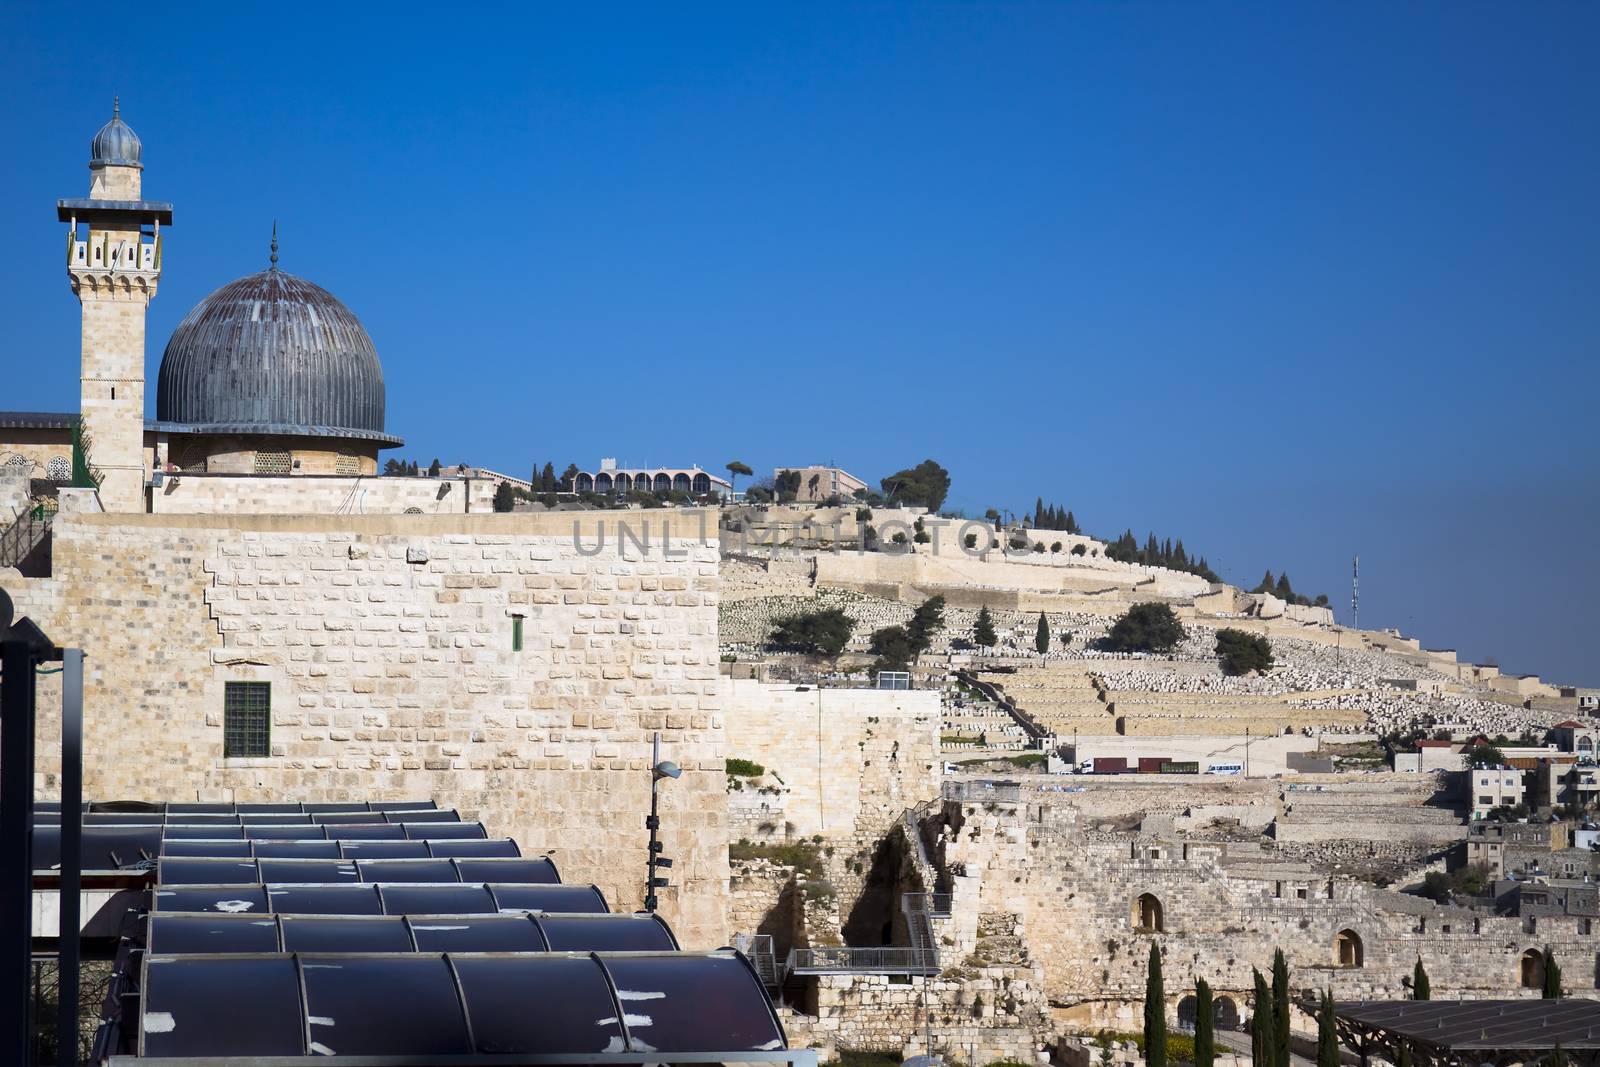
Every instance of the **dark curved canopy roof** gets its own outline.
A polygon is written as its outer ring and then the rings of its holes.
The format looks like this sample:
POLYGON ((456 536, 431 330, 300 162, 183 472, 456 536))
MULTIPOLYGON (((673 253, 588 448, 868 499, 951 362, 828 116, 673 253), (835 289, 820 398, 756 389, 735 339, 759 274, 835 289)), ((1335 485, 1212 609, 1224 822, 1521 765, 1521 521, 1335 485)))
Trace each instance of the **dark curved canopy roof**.
POLYGON ((175 329, 162 357, 157 392, 157 420, 181 424, 189 432, 294 434, 375 439, 387 444, 401 443, 384 433, 385 389, 381 367, 372 341, 354 314, 332 294, 313 283, 273 268, 229 283, 202 300, 175 329))

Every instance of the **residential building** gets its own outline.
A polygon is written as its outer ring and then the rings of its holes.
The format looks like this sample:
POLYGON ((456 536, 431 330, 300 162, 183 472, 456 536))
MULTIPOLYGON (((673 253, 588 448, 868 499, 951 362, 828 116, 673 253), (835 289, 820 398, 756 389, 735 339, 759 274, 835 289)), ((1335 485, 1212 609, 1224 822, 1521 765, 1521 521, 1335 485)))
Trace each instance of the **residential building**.
POLYGON ((1514 807, 1524 802, 1526 795, 1523 771, 1509 766, 1500 766, 1489 768, 1474 768, 1469 775, 1471 816, 1473 820, 1483 819, 1490 811, 1500 807, 1514 807))
POLYGON ((796 493, 796 500, 803 502, 819 502, 835 496, 848 500, 859 490, 866 490, 868 486, 866 482, 837 467, 812 465, 803 467, 780 467, 774 469, 774 480, 789 472, 798 472, 800 476, 799 488, 796 493))

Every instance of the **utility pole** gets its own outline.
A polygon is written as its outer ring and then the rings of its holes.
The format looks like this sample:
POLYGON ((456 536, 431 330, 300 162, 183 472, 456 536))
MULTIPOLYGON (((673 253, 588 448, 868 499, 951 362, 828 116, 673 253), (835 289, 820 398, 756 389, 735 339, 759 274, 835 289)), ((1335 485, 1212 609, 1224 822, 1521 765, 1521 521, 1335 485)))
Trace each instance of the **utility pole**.
POLYGON ((1359 631, 1359 555, 1355 555, 1353 559, 1352 582, 1352 600, 1351 598, 1354 628, 1359 631))

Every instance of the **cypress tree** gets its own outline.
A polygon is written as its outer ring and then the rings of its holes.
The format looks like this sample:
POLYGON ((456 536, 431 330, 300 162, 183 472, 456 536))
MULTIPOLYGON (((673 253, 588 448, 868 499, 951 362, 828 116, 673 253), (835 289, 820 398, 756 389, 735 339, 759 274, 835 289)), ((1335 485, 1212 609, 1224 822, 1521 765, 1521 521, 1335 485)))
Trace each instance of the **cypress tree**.
POLYGON ((977 645, 985 647, 991 647, 996 644, 997 638, 992 622, 992 618, 986 605, 982 605, 980 609, 974 627, 974 640, 977 645))
POLYGON ((1336 1033, 1334 1003, 1330 990, 1325 990, 1320 1002, 1318 1016, 1318 1050, 1317 1059, 1318 1067, 1340 1067, 1339 1045, 1336 1033))
POLYGON ((1164 990, 1160 949, 1158 944, 1152 940, 1150 949, 1144 1010, 1144 1052, 1146 1067, 1167 1067, 1167 1039, 1164 990))
POLYGON ((1213 995, 1208 983, 1203 978, 1196 981, 1196 1014, 1194 1044, 1194 1060, 1193 1067, 1213 1067, 1215 1053, 1214 1030, 1214 1010, 1213 995))
POLYGON ((1044 524, 1044 506, 1042 501, 1042 497, 1036 499, 1036 503, 1033 521, 1033 527, 1036 529, 1043 528, 1044 524))
POLYGON ((1272 1034, 1274 1030, 1272 1001, 1271 994, 1265 979, 1257 969, 1253 968, 1254 989, 1251 1034, 1252 1064, 1256 1067, 1277 1067, 1272 1044, 1272 1034))
POLYGON ((1567 1067, 1567 1056, 1561 1043, 1557 1042, 1546 1062, 1547 1067, 1567 1067))
POLYGON ((1286 962, 1281 949, 1276 949, 1272 969, 1273 1033, 1273 1050, 1277 1067, 1290 1067, 1290 1025, 1289 1002, 1289 979, 1286 962))
POLYGON ((1067 532, 1077 534, 1081 533, 1072 511, 1068 509, 1065 521, 1065 528, 1067 532))
POLYGON ((1562 985, 1562 970, 1553 955, 1551 948, 1547 945, 1544 951, 1545 973, 1541 994, 1544 999, 1558 999, 1564 996, 1562 985))
POLYGON ((1048 652, 1051 638, 1049 626, 1045 613, 1041 612, 1038 621, 1035 638, 1035 648, 1042 656, 1048 652))
POLYGON ((1431 996, 1431 985, 1422 961, 1419 956, 1414 968, 1412 986, 1414 1000, 1429 1000, 1431 996))
POLYGON ((1276 593, 1280 598, 1288 600, 1293 597, 1292 586, 1286 571, 1279 576, 1276 588, 1276 593))
POLYGON ((1258 586, 1255 592, 1272 592, 1275 587, 1275 581, 1273 573, 1268 569, 1265 573, 1261 582, 1258 586))
POLYGON ((1408 1042, 1404 1041, 1400 1042, 1396 1063, 1396 1067, 1412 1067, 1412 1059, 1408 1042))

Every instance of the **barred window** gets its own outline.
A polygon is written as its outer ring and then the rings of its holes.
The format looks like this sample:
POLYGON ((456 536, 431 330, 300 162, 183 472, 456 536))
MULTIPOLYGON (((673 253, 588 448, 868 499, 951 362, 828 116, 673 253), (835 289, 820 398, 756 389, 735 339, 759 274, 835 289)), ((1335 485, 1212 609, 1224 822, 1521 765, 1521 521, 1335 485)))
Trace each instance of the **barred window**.
POLYGON ((224 757, 267 757, 270 753, 270 682, 233 682, 225 682, 224 703, 224 757))
POLYGON ((286 475, 291 473, 291 453, 287 451, 256 451, 254 458, 254 473, 259 474, 286 475))

